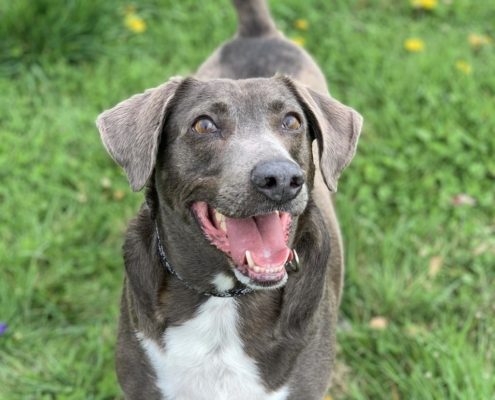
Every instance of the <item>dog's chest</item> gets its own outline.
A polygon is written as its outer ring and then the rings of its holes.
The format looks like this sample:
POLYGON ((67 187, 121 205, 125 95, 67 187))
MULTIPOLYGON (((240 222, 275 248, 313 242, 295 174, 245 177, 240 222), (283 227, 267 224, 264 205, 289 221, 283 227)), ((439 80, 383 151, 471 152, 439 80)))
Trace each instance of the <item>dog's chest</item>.
POLYGON ((193 318, 180 326, 167 329, 164 335, 164 350, 152 340, 140 336, 140 340, 154 370, 157 378, 157 385, 166 400, 209 400, 213 399, 224 400, 285 400, 288 396, 288 387, 283 387, 275 392, 268 392, 263 385, 255 361, 246 355, 243 349, 243 344, 238 332, 238 313, 235 300, 230 298, 209 298, 199 309, 193 318))

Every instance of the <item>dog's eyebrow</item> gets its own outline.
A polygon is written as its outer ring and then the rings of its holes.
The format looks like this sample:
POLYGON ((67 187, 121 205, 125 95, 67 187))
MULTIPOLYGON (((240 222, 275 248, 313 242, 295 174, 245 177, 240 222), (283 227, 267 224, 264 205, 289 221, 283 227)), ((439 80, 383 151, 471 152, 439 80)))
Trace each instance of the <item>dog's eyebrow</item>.
POLYGON ((283 101, 279 100, 275 100, 275 101, 270 102, 268 106, 270 111, 277 113, 278 112, 282 111, 285 107, 285 105, 283 101))
POLYGON ((226 103, 222 102, 215 102, 209 107, 211 111, 217 114, 224 114, 228 112, 228 106, 226 103))

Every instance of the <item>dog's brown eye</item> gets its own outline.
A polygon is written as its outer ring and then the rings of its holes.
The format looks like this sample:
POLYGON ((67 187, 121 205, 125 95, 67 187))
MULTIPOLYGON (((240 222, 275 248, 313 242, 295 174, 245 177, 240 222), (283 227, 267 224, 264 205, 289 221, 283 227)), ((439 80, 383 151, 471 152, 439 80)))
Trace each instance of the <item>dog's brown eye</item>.
POLYGON ((204 134, 213 133, 217 131, 218 129, 217 127, 211 119, 205 117, 199 119, 193 124, 193 128, 197 133, 204 134))
POLYGON ((287 114, 284 118, 282 122, 282 125, 284 129, 291 130, 296 130, 300 128, 301 127, 301 123, 298 117, 293 114, 287 114))

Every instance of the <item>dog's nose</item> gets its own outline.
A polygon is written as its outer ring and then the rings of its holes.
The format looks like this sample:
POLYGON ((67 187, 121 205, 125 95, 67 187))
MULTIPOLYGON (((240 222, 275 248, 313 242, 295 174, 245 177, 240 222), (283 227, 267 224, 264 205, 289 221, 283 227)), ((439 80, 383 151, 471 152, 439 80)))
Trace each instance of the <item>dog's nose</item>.
POLYGON ((304 183, 304 176, 303 172, 299 166, 293 162, 285 160, 276 160, 258 163, 251 172, 251 180, 257 190, 272 200, 281 203, 291 200, 296 197, 304 183))

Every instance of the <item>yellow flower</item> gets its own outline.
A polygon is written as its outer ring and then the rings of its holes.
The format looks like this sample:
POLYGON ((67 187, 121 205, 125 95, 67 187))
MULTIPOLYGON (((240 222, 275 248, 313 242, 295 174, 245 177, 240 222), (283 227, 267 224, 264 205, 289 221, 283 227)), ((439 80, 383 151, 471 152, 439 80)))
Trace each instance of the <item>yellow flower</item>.
POLYGON ((324 399, 325 400, 333 400, 333 399, 330 395, 326 395, 324 399))
POLYGON ((294 25, 296 28, 297 29, 306 31, 308 29, 309 25, 308 21, 305 19, 297 19, 294 24, 294 25))
POLYGON ((437 7, 438 1, 439 0, 411 0, 411 4, 414 8, 427 10, 431 10, 437 7))
POLYGON ((491 38, 486 35, 479 35, 474 33, 470 33, 468 37, 468 41, 471 46, 476 49, 480 48, 483 46, 491 44, 492 42, 491 38))
POLYGON ((472 70, 472 66, 467 62, 463 60, 458 60, 455 64, 455 66, 458 70, 467 75, 471 74, 472 70))
POLYGON ((295 44, 300 46, 304 46, 305 42, 305 39, 302 37, 295 37, 291 39, 294 44, 295 42, 295 44))
POLYGON ((417 52, 421 52, 425 49, 425 45, 424 41, 418 38, 410 38, 404 41, 404 47, 407 51, 417 53, 417 52))
POLYGON ((143 33, 146 29, 147 28, 146 23, 142 18, 137 15, 133 13, 129 13, 131 14, 126 15, 124 22, 126 27, 130 30, 135 33, 143 33))

